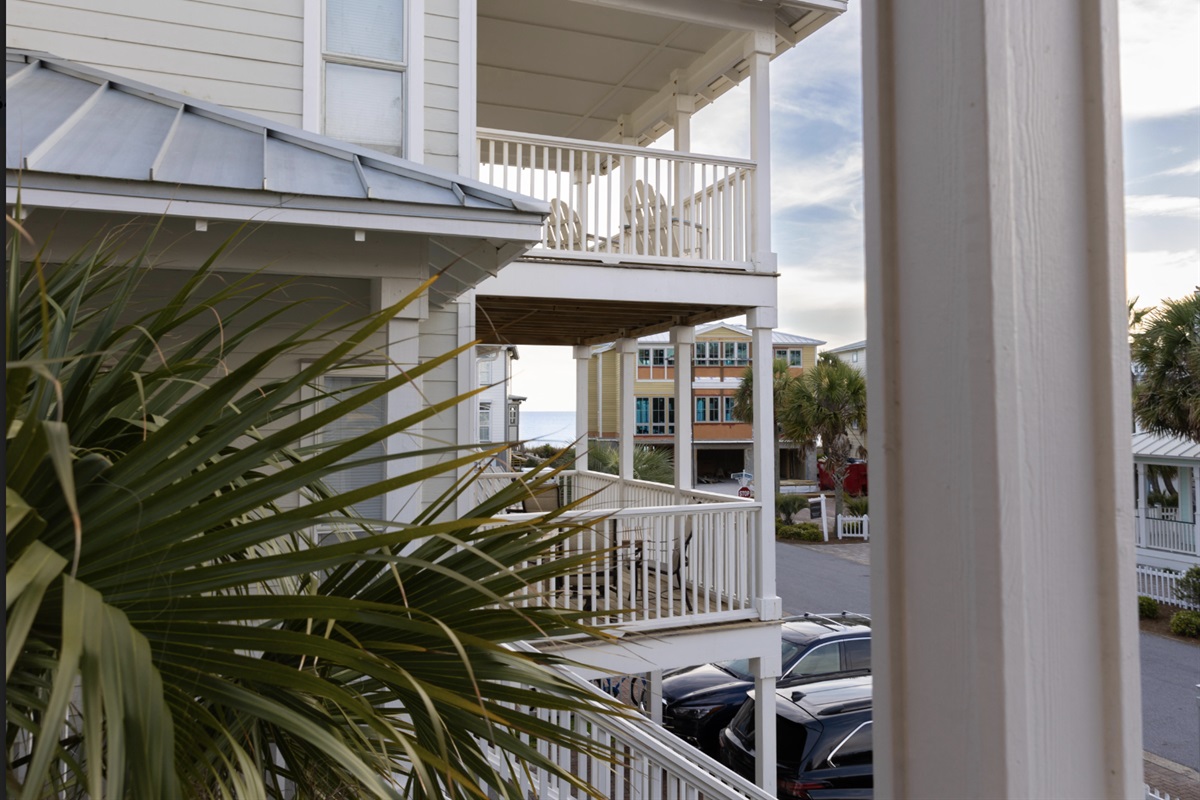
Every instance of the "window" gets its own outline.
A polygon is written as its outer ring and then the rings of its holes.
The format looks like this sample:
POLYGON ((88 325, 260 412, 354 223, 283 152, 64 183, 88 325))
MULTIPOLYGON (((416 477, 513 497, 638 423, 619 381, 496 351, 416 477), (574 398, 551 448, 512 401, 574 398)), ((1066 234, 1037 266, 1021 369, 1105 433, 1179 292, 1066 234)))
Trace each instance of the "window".
POLYGON ((478 362, 478 386, 483 387, 492 385, 493 381, 493 372, 492 368, 494 363, 491 359, 478 362))
POLYGON ((799 349, 791 349, 780 353, 780 357, 785 358, 789 366, 799 368, 804 366, 803 359, 803 350, 799 349))
POLYGON ((519 423, 519 406, 515 404, 511 404, 508 409, 508 425, 515 429, 519 423))
POLYGON ((861 725, 836 747, 831 751, 828 761, 829 766, 833 768, 873 763, 873 755, 872 721, 868 720, 861 725))
MULTIPOLYGON (((318 436, 318 443, 334 443, 353 438, 378 429, 386 423, 386 405, 384 397, 380 397, 327 425, 318 436)), ((323 385, 318 388, 323 394, 318 405, 321 410, 327 409, 355 391, 380 380, 383 375, 379 374, 364 374, 360 375, 332 374, 323 376, 323 385)), ((377 462, 339 471, 326 477, 325 482, 333 492, 347 492, 382 480, 387 476, 384 462, 377 462)), ((384 499, 382 495, 355 504, 353 508, 357 514, 368 519, 382 519, 384 515, 384 499)), ((350 458, 355 461, 383 456, 386 452, 383 441, 379 441, 360 451, 350 458)))
POLYGON ((406 28, 405 24, 406 4, 400 0, 326 0, 323 51, 324 131, 327 136, 358 143, 397 155, 402 155, 404 119, 406 54, 405 44, 406 28))
POLYGON ((721 422, 722 397, 718 396, 703 396, 696 398, 695 422, 721 422))
POLYGON ((488 443, 492 441, 491 430, 491 407, 490 403, 482 403, 479 408, 479 439, 480 443, 488 443))
POLYGON ((837 641, 817 646, 808 652, 792 669, 787 675, 797 677, 819 675, 841 672, 840 649, 837 641))
POLYGON ((674 398, 659 397, 649 398, 643 398, 635 399, 635 434, 648 435, 666 435, 675 433, 675 405, 674 398))
POLYGON ((852 363, 858 363, 859 359, 859 353, 856 351, 851 354, 851 357, 852 363))
POLYGON ((843 655, 845 663, 845 669, 849 671, 860 670, 869 670, 871 666, 871 640, 867 638, 847 640, 843 642, 843 655))
POLYGON ((695 363, 699 365, 718 366, 747 366, 750 362, 750 343, 746 341, 698 341, 696 345, 695 363))
POLYGON ((727 423, 733 423, 738 421, 734 413, 735 401, 735 397, 731 396, 727 396, 723 398, 724 400, 724 421, 727 423))
MULTIPOLYGON (((650 367, 649 379, 663 379, 668 377, 667 368, 674 366, 675 360, 674 347, 643 347, 638 349, 638 367, 650 367)), ((645 377, 643 373, 640 377, 645 377)))

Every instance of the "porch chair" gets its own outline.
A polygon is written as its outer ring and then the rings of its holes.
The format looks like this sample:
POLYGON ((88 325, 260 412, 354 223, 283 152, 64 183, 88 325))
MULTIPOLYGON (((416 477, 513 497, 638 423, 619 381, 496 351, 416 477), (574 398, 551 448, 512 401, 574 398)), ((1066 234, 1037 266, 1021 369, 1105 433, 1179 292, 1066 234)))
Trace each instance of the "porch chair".
POLYGON ((608 252, 609 242, 605 237, 598 237, 590 233, 585 233, 580 215, 565 202, 557 198, 550 200, 551 213, 546 223, 546 245, 549 249, 566 250, 608 252))
POLYGON ((670 208, 665 198, 656 191, 653 186, 639 178, 626 194, 624 201, 625 223, 623 236, 632 240, 632 247, 623 243, 623 250, 644 255, 657 255, 678 257, 681 253, 677 230, 679 221, 671 217, 670 208))

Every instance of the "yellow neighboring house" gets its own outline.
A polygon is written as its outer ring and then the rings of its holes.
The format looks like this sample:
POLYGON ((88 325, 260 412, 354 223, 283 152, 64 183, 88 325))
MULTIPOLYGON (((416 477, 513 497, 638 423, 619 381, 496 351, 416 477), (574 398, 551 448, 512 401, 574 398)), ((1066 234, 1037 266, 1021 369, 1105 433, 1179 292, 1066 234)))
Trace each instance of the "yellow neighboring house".
MULTIPOLYGON (((744 326, 726 321, 697 326, 689 407, 686 413, 693 426, 693 485, 751 470, 753 441, 751 425, 735 418, 734 399, 746 369, 751 367, 753 356, 750 330, 744 326)), ((675 406, 675 350, 667 333, 639 337, 634 395, 636 424, 634 442, 673 449, 676 420, 683 420, 675 406)), ((619 358, 613 343, 596 347, 589 365, 588 427, 590 440, 617 444, 618 438, 620 383, 619 358)), ((776 330, 772 336, 773 357, 787 361, 792 375, 799 375, 816 361, 818 348, 824 341, 776 330)), ((807 478, 799 449, 785 445, 779 466, 782 480, 807 478)))

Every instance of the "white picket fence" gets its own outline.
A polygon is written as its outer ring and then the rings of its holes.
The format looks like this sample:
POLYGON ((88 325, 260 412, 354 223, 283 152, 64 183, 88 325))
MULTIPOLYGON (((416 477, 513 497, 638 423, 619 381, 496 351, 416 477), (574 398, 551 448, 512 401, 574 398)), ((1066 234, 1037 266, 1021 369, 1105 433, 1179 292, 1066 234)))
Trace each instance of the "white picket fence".
POLYGON ((836 524, 837 536, 839 540, 847 538, 856 538, 869 541, 869 516, 853 517, 842 515, 837 515, 836 524))
POLYGON ((1170 794, 1151 787, 1147 784, 1144 784, 1145 790, 1145 800, 1182 800, 1182 798, 1173 798, 1170 794))
POLYGON ((1175 595, 1175 589, 1183 573, 1173 570, 1160 568, 1139 564, 1137 568, 1137 583, 1139 596, 1147 596, 1157 601, 1175 605, 1185 608, 1200 611, 1200 604, 1191 603, 1180 599, 1175 595))

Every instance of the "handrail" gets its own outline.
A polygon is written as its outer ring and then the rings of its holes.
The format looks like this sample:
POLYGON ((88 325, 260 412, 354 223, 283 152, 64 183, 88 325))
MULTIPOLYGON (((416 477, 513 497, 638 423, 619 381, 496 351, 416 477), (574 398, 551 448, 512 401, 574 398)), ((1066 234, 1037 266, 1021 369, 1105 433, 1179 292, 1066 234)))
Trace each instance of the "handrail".
POLYGON ((477 138, 550 147, 592 151, 602 150, 607 153, 636 157, 654 156, 669 157, 673 160, 754 169, 757 165, 755 161, 747 159, 621 144, 542 135, 486 128, 477 128, 477 138))
MULTIPOLYGON (((600 711, 609 699, 602 691, 567 666, 550 666, 583 694, 596 697, 595 710, 576 711, 568 722, 577 730, 584 727, 592 731, 595 739, 606 739, 613 747, 627 749, 637 763, 625 765, 625 771, 632 779, 614 795, 636 800, 652 797, 687 797, 702 796, 708 800, 774 800, 772 795, 640 715, 618 716, 600 711)), ((587 774, 588 770, 583 763, 588 757, 576 754, 574 772, 587 774)), ((533 652, 537 649, 527 643, 518 643, 512 648, 533 652)), ((531 781, 542 776, 529 776, 531 781)))

